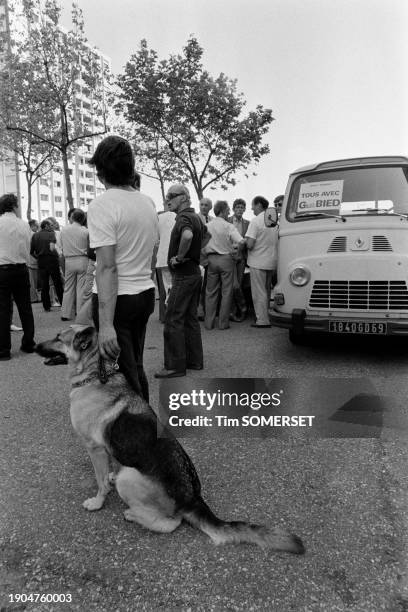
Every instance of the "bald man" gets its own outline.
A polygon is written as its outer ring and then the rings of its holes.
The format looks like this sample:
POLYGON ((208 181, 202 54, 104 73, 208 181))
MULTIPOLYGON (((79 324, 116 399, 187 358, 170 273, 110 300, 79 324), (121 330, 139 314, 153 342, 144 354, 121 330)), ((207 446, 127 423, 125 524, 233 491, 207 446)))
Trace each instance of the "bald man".
POLYGON ((168 254, 168 263, 173 275, 173 282, 168 299, 164 325, 164 368, 155 374, 155 378, 169 378, 185 376, 187 369, 199 370, 203 369, 203 352, 200 326, 197 315, 197 309, 201 287, 200 256, 204 238, 207 231, 205 226, 192 207, 188 190, 183 184, 177 183, 170 187, 166 196, 166 200, 169 210, 176 213, 176 220, 171 233, 168 254))

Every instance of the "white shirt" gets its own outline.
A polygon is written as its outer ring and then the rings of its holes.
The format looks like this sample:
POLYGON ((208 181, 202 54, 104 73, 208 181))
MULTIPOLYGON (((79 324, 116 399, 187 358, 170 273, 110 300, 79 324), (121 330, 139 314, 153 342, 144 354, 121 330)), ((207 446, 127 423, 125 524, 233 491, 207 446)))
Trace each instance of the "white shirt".
POLYGON ((173 229, 176 217, 175 213, 171 211, 165 211, 165 212, 158 214, 159 240, 160 240, 157 254, 156 267, 167 267, 168 250, 170 241, 170 237, 172 229, 173 229))
POLYGON ((242 237, 234 226, 222 217, 216 217, 207 224, 207 228, 211 236, 209 241, 205 248, 205 252, 208 254, 213 253, 217 253, 222 255, 232 253, 232 246, 241 242, 242 241, 242 237))
POLYGON ((18 264, 23 263, 28 265, 30 258, 30 249, 32 232, 27 222, 17 217, 14 212, 7 212, 0 216, 0 265, 18 264))
POLYGON ((254 247, 248 251, 247 263, 249 267, 266 270, 276 269, 277 265, 277 253, 278 231, 276 227, 272 228, 266 227, 264 221, 264 213, 262 212, 250 221, 248 229, 246 233, 246 237, 255 239, 254 247))
POLYGON ((129 191, 117 188, 110 188, 91 202, 88 211, 88 226, 91 248, 116 245, 116 252, 115 256, 118 276, 118 295, 131 294, 137 294, 155 286, 151 278, 151 263, 154 246, 158 239, 158 224, 157 215, 153 201, 148 197, 138 191, 129 191))
POLYGON ((88 229, 74 221, 73 223, 61 229, 60 234, 60 241, 63 255, 66 257, 81 256, 87 256, 88 236, 88 229))

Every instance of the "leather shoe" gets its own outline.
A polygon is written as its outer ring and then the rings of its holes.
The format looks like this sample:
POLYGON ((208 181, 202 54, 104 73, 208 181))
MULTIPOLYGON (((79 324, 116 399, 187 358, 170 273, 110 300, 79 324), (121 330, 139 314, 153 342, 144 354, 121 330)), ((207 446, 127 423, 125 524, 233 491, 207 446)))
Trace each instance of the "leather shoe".
POLYGON ((270 328, 272 327, 271 324, 263 324, 259 325, 255 323, 251 324, 251 327, 258 328, 270 328))
POLYGON ((158 372, 157 371, 154 375, 155 378, 170 378, 181 377, 186 375, 186 371, 168 370, 164 368, 158 372))
POLYGON ((199 371, 199 370, 203 370, 203 366, 197 365, 187 365, 187 369, 199 371))
POLYGON ((34 353, 35 351, 35 343, 34 345, 25 347, 21 346, 20 349, 22 351, 26 353, 34 353))
POLYGON ((61 317, 61 321, 68 321, 72 319, 70 319, 65 317, 61 317))

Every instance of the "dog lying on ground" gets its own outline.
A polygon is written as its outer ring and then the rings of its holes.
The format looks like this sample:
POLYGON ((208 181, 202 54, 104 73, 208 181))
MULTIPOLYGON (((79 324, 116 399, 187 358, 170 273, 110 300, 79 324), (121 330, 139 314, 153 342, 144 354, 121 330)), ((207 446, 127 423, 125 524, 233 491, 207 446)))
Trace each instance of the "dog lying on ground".
POLYGON ((207 534, 215 544, 246 542, 256 544, 262 547, 300 554, 304 553, 304 546, 298 537, 280 528, 273 529, 240 521, 226 522, 214 515, 201 496, 201 485, 193 463, 177 440, 170 432, 164 437, 158 436, 156 415, 150 406, 133 391, 122 374, 101 360, 99 353, 97 331, 92 327, 73 325, 57 335, 55 339, 37 345, 36 352, 45 357, 66 356, 69 362, 71 386, 70 399, 70 413, 73 427, 89 452, 95 472, 98 488, 96 496, 86 500, 82 505, 89 511, 100 510, 110 489, 109 461, 112 456, 121 466, 114 480, 118 494, 129 507, 124 514, 126 520, 135 522, 153 531, 165 533, 174 531, 183 520, 207 534))

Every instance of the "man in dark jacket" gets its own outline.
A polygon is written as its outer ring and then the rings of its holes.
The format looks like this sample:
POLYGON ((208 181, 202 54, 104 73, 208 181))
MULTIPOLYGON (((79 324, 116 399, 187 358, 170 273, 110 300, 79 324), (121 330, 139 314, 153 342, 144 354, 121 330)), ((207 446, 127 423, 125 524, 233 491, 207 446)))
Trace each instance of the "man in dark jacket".
MULTIPOLYGON (((237 252, 234 258, 235 260, 234 283, 232 306, 230 318, 233 321, 240 322, 245 319, 247 312, 247 306, 243 290, 243 282, 247 256, 247 250, 245 248, 237 252)), ((233 210, 234 214, 227 220, 234 225, 242 237, 245 236, 250 222, 242 217, 246 209, 246 201, 238 197, 233 203, 233 210)))
POLYGON ((59 257, 56 248, 56 237, 49 220, 45 220, 41 222, 40 231, 33 234, 31 241, 31 248, 30 252, 38 261, 38 267, 41 284, 41 297, 44 310, 48 312, 51 308, 49 285, 49 279, 52 278, 58 301, 62 304, 63 296, 63 283, 59 265, 59 257))

